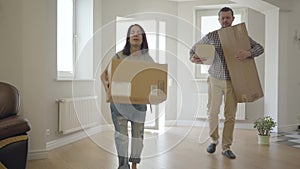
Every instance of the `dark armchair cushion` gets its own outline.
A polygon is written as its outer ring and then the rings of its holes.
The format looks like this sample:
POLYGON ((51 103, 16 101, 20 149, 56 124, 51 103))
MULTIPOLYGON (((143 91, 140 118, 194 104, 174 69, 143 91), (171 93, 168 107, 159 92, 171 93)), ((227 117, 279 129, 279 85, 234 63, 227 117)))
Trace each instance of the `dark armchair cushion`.
POLYGON ((15 115, 19 112, 18 111, 20 104, 19 92, 18 91, 15 87, 7 83, 1 82, 0 83, 0 119, 14 115, 15 115))
POLYGON ((29 124, 27 120, 17 115, 16 116, 12 116, 4 119, 0 119, 0 139, 1 139, 17 135, 24 133, 25 133, 30 130, 30 128, 29 124))

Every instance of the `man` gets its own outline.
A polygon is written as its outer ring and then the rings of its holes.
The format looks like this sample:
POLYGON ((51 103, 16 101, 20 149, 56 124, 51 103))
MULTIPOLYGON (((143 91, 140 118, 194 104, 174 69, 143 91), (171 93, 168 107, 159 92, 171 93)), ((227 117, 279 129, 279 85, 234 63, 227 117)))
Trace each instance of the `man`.
MULTIPOLYGON (((196 44, 213 44, 215 47, 215 53, 214 60, 212 64, 209 69, 208 86, 208 92, 209 94, 208 101, 209 129, 211 140, 211 144, 208 146, 207 151, 209 153, 214 153, 219 142, 218 126, 220 107, 222 103, 222 98, 224 95, 224 114, 225 118, 223 131, 222 138, 222 154, 231 159, 235 159, 236 155, 231 151, 230 146, 232 145, 233 135, 237 106, 237 102, 234 91, 232 86, 231 81, 230 75, 228 70, 220 40, 218 34, 218 30, 217 30, 207 34, 199 41, 194 45, 190 51, 190 58, 191 62, 198 64, 203 64, 202 60, 199 58, 195 52, 195 48, 196 44)), ((243 60, 248 59, 259 56, 264 52, 264 48, 258 43, 249 37, 251 48, 249 51, 243 50, 239 50, 236 54, 236 58, 242 61, 243 60)), ((218 16, 218 20, 222 28, 231 27, 234 20, 234 14, 232 8, 225 7, 219 10, 218 16)))

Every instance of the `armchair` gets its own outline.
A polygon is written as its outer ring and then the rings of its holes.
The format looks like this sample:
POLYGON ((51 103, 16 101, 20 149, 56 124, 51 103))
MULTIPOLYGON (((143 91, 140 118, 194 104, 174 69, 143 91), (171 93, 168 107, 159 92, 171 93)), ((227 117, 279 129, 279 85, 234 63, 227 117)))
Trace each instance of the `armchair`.
POLYGON ((28 148, 28 137, 27 133, 30 129, 30 125, 28 121, 20 116, 18 114, 20 103, 20 98, 19 93, 17 88, 8 83, 0 82, 0 168, 15 169, 24 169, 26 168, 28 148))

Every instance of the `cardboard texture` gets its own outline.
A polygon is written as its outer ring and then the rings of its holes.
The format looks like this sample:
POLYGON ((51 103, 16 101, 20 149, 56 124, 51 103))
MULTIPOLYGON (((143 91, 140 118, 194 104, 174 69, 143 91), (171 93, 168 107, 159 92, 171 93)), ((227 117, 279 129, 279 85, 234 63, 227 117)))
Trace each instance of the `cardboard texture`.
POLYGON ((108 69, 109 78, 111 86, 110 87, 111 96, 107 98, 107 102, 123 103, 134 104, 159 104, 167 99, 167 71, 168 67, 167 64, 160 64, 149 62, 129 60, 112 59, 112 61, 108 69))
POLYGON ((235 93, 238 102, 252 102, 259 99, 259 98, 263 97, 263 93, 256 66, 254 59, 247 59, 243 61, 238 60, 235 56, 238 50, 243 49, 248 50, 251 48, 249 39, 245 23, 242 23, 237 25, 225 28, 220 29, 218 32, 221 43, 231 78, 232 83, 235 93))
POLYGON ((206 44, 197 44, 195 50, 195 52, 200 59, 202 60, 203 64, 207 65, 211 65, 213 62, 214 57, 215 53, 215 47, 214 45, 206 44))

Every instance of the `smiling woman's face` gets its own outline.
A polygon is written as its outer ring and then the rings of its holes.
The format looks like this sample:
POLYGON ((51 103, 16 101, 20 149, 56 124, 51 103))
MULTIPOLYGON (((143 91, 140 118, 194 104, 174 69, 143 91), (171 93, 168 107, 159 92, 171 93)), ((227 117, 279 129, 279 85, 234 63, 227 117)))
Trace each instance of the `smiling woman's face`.
POLYGON ((141 46, 143 40, 142 35, 142 31, 139 26, 133 26, 130 31, 130 38, 129 40, 131 45, 134 46, 141 46))

